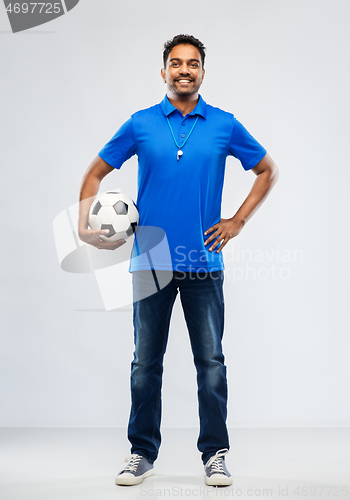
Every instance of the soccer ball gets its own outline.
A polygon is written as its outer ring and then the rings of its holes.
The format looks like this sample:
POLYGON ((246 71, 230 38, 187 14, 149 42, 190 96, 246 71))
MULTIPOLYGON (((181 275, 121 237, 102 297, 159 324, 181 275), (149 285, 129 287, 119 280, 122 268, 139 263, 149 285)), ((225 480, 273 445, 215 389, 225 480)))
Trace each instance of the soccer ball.
POLYGON ((131 198, 127 194, 116 192, 107 192, 102 194, 92 203, 89 214, 89 225, 92 230, 99 230, 108 229, 109 233, 105 235, 100 235, 100 238, 105 241, 116 241, 120 239, 128 239, 135 231, 139 222, 139 215, 137 207, 131 198))

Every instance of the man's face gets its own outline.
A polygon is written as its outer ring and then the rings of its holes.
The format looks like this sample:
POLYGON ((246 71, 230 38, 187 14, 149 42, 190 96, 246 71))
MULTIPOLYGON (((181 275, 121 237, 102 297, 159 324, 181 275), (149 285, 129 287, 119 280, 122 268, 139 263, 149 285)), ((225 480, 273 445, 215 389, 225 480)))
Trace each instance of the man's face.
POLYGON ((167 83, 168 90, 172 93, 181 96, 188 96, 197 93, 202 83, 205 71, 202 66, 201 58, 199 50, 191 44, 182 44, 174 47, 171 51, 168 57, 166 68, 161 70, 163 81, 167 83))

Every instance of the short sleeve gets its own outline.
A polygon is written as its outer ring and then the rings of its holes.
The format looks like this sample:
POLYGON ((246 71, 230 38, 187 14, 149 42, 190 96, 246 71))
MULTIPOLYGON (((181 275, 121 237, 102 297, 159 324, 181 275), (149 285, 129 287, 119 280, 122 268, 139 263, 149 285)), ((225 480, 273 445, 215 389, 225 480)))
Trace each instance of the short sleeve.
POLYGON ((109 142, 99 151, 98 156, 108 163, 108 164, 119 170, 123 163, 136 153, 137 147, 133 129, 132 117, 119 128, 119 129, 109 142))
POLYGON ((261 159, 266 155, 267 151, 248 131, 234 116, 233 128, 229 145, 229 155, 233 156, 239 160, 245 170, 249 170, 258 164, 261 159))

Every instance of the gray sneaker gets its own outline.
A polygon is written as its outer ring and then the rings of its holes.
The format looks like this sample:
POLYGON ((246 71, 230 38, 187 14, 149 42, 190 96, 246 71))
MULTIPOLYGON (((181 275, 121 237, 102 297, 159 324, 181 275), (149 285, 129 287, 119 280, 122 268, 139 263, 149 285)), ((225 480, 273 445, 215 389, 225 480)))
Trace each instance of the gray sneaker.
POLYGON ((124 469, 116 476, 115 483, 118 485, 133 485, 141 483, 145 478, 150 476, 154 474, 154 469, 152 464, 144 457, 137 454, 133 454, 126 458, 124 462, 128 462, 124 469))
POLYGON ((212 486, 227 486, 232 484, 232 478, 226 467, 224 457, 228 452, 228 448, 217 451, 215 455, 210 458, 207 462, 204 467, 205 471, 205 484, 212 486))

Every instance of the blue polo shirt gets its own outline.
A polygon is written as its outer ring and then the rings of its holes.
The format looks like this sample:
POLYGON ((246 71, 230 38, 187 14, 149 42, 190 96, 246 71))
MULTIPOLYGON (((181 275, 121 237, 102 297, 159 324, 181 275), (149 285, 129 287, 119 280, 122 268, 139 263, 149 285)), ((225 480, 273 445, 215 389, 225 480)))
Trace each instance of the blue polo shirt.
MULTIPOLYGON (((138 194, 136 203, 140 214, 140 226, 153 226, 165 231, 170 251, 170 256, 163 251, 154 252, 150 266, 156 270, 164 270, 208 272, 224 269, 223 257, 222 253, 210 252, 204 245, 205 238, 204 232, 221 220, 221 206, 226 158, 231 155, 238 159, 245 170, 251 169, 266 155, 266 151, 232 114, 207 104, 201 96, 193 111, 185 116, 165 97, 161 103, 133 114, 130 119, 123 124, 113 137, 98 154, 105 161, 114 168, 119 169, 125 161, 136 153, 138 157, 138 194), (183 155, 177 160, 178 148, 172 135, 171 128, 177 142, 181 146, 188 136, 187 143, 181 148, 183 155), (197 123, 188 137, 197 117, 197 123)), ((130 272, 150 268, 149 261, 131 258, 130 272)), ((131 257, 136 257, 140 251, 136 243, 131 257)))

